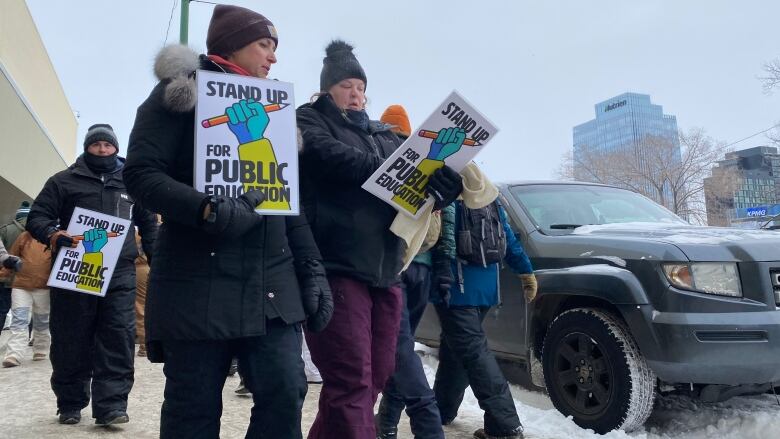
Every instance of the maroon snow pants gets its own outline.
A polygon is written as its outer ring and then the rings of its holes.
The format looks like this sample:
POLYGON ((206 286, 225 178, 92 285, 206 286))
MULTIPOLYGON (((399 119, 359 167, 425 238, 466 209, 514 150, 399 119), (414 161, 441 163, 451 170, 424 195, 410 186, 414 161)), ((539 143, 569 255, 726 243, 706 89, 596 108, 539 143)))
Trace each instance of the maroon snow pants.
POLYGON ((308 439, 376 439, 373 409, 377 397, 394 371, 396 346, 402 307, 402 294, 400 285, 387 288, 373 288, 363 283, 346 277, 328 276, 334 299, 334 314, 325 330, 319 333, 306 332, 306 337, 313 360, 323 379, 317 415, 308 435, 308 439))

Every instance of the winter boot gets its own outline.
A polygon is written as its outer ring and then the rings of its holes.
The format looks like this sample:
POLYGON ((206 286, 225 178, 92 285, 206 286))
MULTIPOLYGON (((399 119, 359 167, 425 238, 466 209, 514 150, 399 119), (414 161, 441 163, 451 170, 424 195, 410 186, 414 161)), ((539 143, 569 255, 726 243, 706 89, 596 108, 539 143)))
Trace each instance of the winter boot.
POLYGON ((109 425, 120 424, 129 422, 129 417, 126 412, 120 411, 114 411, 107 414, 106 416, 97 418, 95 422, 96 425, 109 426, 109 425))
POLYGON ((80 411, 76 410, 67 410, 65 411, 59 411, 58 416, 58 421, 60 424, 73 425, 77 424, 81 421, 81 416, 80 411))
POLYGON ((374 416, 376 432, 376 439, 397 439, 398 436, 397 421, 390 412, 391 411, 389 399, 383 397, 380 402, 376 415, 374 416), (397 424, 393 425, 394 421, 397 424))
POLYGON ((397 427, 385 427, 383 430, 377 429, 377 433, 376 438, 379 439, 398 439, 398 432, 397 427))
POLYGON ((487 434, 483 428, 476 430, 472 436, 476 439, 523 439, 523 427, 519 426, 514 430, 510 433, 497 436, 487 434))
POLYGON ((11 356, 4 358, 2 365, 5 368, 16 367, 21 365, 20 360, 15 357, 11 356))

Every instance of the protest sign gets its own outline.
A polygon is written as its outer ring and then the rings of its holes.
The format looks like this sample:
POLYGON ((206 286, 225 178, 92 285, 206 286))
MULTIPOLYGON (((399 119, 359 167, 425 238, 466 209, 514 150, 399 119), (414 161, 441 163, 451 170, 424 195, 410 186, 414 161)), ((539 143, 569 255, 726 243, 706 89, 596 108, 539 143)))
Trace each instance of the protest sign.
POLYGON ((54 264, 47 285, 51 287, 71 290, 104 297, 109 285, 131 223, 131 221, 81 208, 76 206, 67 229, 68 234, 72 236, 77 245, 75 248, 60 248, 54 264))
POLYGON ((444 101, 424 122, 383 164, 362 186, 365 189, 388 203, 400 211, 416 218, 427 204, 433 203, 433 198, 426 195, 426 189, 430 175, 436 170, 446 165, 459 172, 476 156, 497 133, 498 129, 454 90, 444 101))
POLYGON ((295 215, 299 213, 298 151, 293 87, 290 83, 198 70, 197 75, 198 102, 196 109, 194 179, 195 188, 210 195, 237 197, 249 190, 259 190, 265 194, 266 200, 258 206, 257 212, 265 214, 295 215))

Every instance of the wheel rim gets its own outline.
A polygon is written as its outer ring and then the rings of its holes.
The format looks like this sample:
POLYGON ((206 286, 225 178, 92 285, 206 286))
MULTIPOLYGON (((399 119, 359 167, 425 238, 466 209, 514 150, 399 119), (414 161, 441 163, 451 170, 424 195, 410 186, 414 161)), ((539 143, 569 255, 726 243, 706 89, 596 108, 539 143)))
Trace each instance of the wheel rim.
POLYGON ((595 418, 606 409, 611 398, 613 386, 613 376, 608 358, 595 340, 585 333, 573 332, 562 338, 555 348, 552 379, 554 385, 571 410, 575 412, 577 417, 590 418, 595 418))

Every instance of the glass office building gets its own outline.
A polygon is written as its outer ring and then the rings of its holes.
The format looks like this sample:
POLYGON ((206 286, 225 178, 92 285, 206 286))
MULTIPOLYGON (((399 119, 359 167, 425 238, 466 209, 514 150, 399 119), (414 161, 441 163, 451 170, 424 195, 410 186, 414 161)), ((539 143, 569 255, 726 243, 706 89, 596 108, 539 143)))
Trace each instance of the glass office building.
MULTIPOLYGON (((600 153, 608 153, 621 150, 633 151, 641 160, 643 148, 651 147, 644 141, 651 137, 669 139, 677 152, 676 156, 679 160, 680 154, 677 121, 675 116, 663 114, 663 107, 652 103, 649 95, 628 92, 595 104, 595 119, 573 127, 574 176, 577 180, 592 181, 586 173, 576 165, 582 162, 582 157, 587 154, 600 153)), ((652 196, 654 189, 648 187, 645 194, 652 196)))

